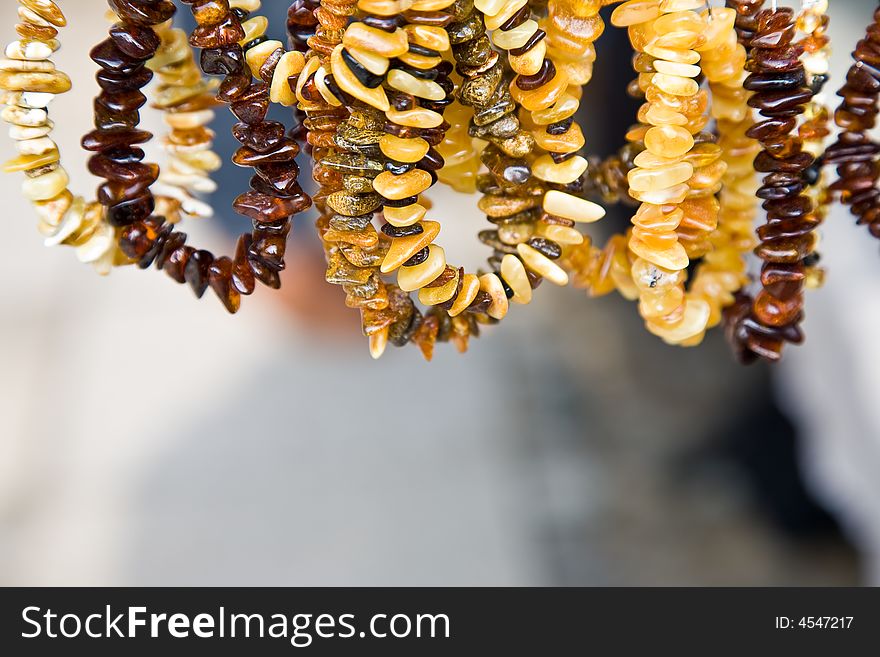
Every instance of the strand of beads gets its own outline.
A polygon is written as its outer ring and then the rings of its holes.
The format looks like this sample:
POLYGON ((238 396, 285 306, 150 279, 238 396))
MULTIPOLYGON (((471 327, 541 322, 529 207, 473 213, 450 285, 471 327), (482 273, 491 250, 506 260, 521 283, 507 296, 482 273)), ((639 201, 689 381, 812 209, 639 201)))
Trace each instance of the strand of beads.
MULTIPOLYGON (((720 210, 716 229, 710 236, 711 248, 697 268, 689 292, 692 296, 703 299, 711 307, 706 329, 715 327, 721 322, 723 310, 735 303, 735 294, 749 282, 746 257, 754 246, 754 221, 757 215, 757 179, 752 163, 760 148, 755 141, 746 136, 746 132, 754 123, 753 111, 746 104, 751 94, 742 86, 746 75, 743 66, 745 59, 745 49, 741 41, 735 48, 735 54, 724 54, 720 61, 736 63, 738 73, 720 81, 719 75, 711 75, 709 85, 712 96, 712 115, 716 120, 716 129, 723 159, 727 166, 719 196, 720 210)), ((727 30, 735 24, 736 12, 732 9, 711 9, 708 17, 727 30)), ((711 60, 704 60, 704 68, 711 65, 711 60)))
MULTIPOLYGON (((512 0, 507 2, 477 2, 474 7, 485 16, 484 27, 496 30, 496 43, 507 48, 510 64, 517 76, 508 84, 487 39, 481 30, 479 16, 472 13, 459 27, 451 26, 460 42, 453 46, 453 52, 465 81, 459 94, 460 101, 475 107, 473 135, 486 137, 493 143, 483 152, 483 160, 490 172, 478 179, 478 190, 484 195, 478 206, 498 228, 481 232, 480 239, 495 250, 488 263, 497 271, 480 277, 486 289, 499 283, 514 303, 529 303, 533 289, 544 278, 559 286, 569 283, 568 274, 556 261, 561 257, 563 244, 580 244, 584 237, 574 228, 575 222, 593 222, 605 215, 600 206, 567 193, 566 186, 579 180, 587 161, 573 154, 584 144, 579 128, 569 121, 572 103, 568 100, 555 107, 568 89, 568 76, 546 58, 545 32, 532 20, 526 3, 512 0), (556 144, 558 156, 569 164, 542 163, 535 159, 536 138, 524 130, 515 114, 517 95, 529 114, 523 116, 536 125, 535 113, 549 125, 558 122, 560 141, 556 144), (510 39, 512 34, 525 35, 525 42, 518 48, 510 39), (535 175, 538 170, 560 182, 550 183, 535 175), (572 178, 572 165, 578 166, 572 178), (518 88, 516 80, 525 80, 518 88), (462 28, 475 25, 471 31, 462 28)), ((504 317, 508 305, 502 302, 488 314, 497 318, 504 317)), ((578 86, 574 96, 569 94, 576 108, 580 90, 578 86)))
POLYGON ((870 132, 876 124, 880 94, 880 7, 874 11, 872 21, 867 28, 865 37, 859 41, 852 55, 854 62, 848 70, 846 82, 837 94, 843 99, 834 115, 835 121, 841 130, 836 142, 825 151, 824 164, 835 166, 838 178, 831 186, 831 191, 839 196, 842 203, 848 206, 860 225, 866 225, 871 235, 880 239, 880 190, 878 184, 880 169, 877 158, 880 153, 880 145, 871 136, 870 132))
POLYGON ((221 159, 213 150, 214 133, 206 127, 214 118, 216 83, 204 79, 196 62, 185 31, 173 28, 170 22, 154 27, 160 39, 160 45, 154 57, 146 63, 158 78, 152 106, 163 111, 163 119, 171 131, 161 142, 166 158, 153 190, 156 195, 156 213, 166 218, 169 223, 177 223, 183 219, 208 218, 213 216, 213 207, 197 198, 199 194, 210 194, 218 188, 210 175, 221 167, 221 159))
POLYGON ((803 293, 807 265, 816 243, 815 229, 819 224, 810 198, 803 193, 807 186, 805 173, 813 163, 813 156, 803 150, 801 139, 793 131, 805 105, 812 96, 800 58, 802 47, 793 43, 795 31, 793 10, 786 8, 758 11, 761 6, 750 3, 739 13, 750 13, 755 19, 747 69, 751 73, 744 83, 745 88, 756 93, 749 99, 749 105, 757 109, 764 118, 746 133, 760 142, 763 149, 754 162, 755 170, 766 174, 756 196, 765 200, 762 207, 767 211, 767 223, 757 230, 760 243, 755 252, 764 261, 761 272, 762 288, 752 302, 743 294, 725 315, 728 336, 741 360, 748 362, 760 357, 773 361, 780 358, 785 343, 800 343, 803 339, 799 325, 803 315, 803 293))
POLYGON ((695 139, 705 125, 708 97, 694 79, 702 72, 696 65, 707 42, 705 21, 694 10, 703 3, 683 1, 653 2, 653 12, 633 10, 612 14, 614 25, 628 27, 633 48, 642 55, 635 60, 647 104, 639 113, 646 123, 626 136, 631 141, 643 141, 646 148, 635 160, 636 168, 629 173, 630 194, 642 203, 634 218, 630 249, 638 256, 633 265, 633 279, 639 288, 639 309, 648 330, 672 344, 683 344, 702 334, 708 321, 710 307, 704 300, 686 297, 684 286, 689 257, 676 232, 684 216, 682 205, 692 192, 689 181, 700 180, 699 186, 714 194, 714 178, 722 176, 723 171, 696 178, 695 167, 708 167, 717 163, 720 152, 708 139, 695 139))
POLYGON ((66 245, 74 247, 79 261, 93 265, 99 273, 108 274, 116 259, 114 230, 104 222, 102 207, 75 196, 68 190, 69 176, 61 164, 59 147, 50 136, 55 125, 49 117, 48 107, 54 96, 69 91, 71 84, 69 77, 57 69, 51 59, 53 52, 59 48, 58 29, 67 25, 66 17, 52 0, 20 0, 18 11, 21 21, 16 27, 20 39, 9 44, 5 50, 6 59, 0 62, 0 86, 6 93, 2 118, 10 127, 9 136, 16 141, 17 157, 5 163, 4 172, 24 171, 26 178, 22 186, 23 195, 31 201, 39 217, 39 230, 44 235, 46 246, 66 245))
MULTIPOLYGON (((381 280, 379 269, 387 247, 372 227, 374 200, 354 192, 355 187, 343 185, 344 176, 352 175, 356 178, 369 180, 382 170, 382 163, 358 151, 354 143, 336 139, 338 134, 354 134, 367 126, 363 120, 371 115, 361 113, 351 116, 348 109, 335 94, 322 94, 315 80, 320 69, 326 90, 327 71, 331 69, 331 55, 341 43, 348 17, 355 13, 357 0, 325 0, 313 14, 317 22, 314 35, 306 37, 309 48, 306 64, 296 88, 299 110, 305 114, 306 137, 314 163, 313 177, 320 187, 313 198, 319 214, 316 225, 329 265, 325 277, 328 283, 341 286, 346 294, 346 306, 360 310, 363 330, 370 341, 371 355, 379 357, 387 345, 390 326, 395 326, 395 320, 387 321, 393 300, 407 295, 398 295, 381 280)), ((294 25, 308 24, 304 14, 294 25)), ((301 13, 295 4, 290 12, 301 13)), ((296 40, 296 32, 290 29, 291 38, 296 40)), ((381 124, 377 117, 373 124, 378 128, 381 124)), ((361 182, 360 191, 368 187, 361 182)))
MULTIPOLYGON (((804 109, 804 119, 798 128, 798 133, 803 142, 803 148, 816 158, 813 164, 805 173, 808 186, 806 192, 813 202, 815 215, 821 223, 826 219, 832 198, 826 177, 823 172, 823 155, 827 138, 831 133, 830 127, 831 119, 824 91, 829 75, 831 49, 828 33, 829 18, 827 14, 828 0, 802 0, 802 9, 796 19, 796 28, 806 36, 800 42, 804 49, 801 59, 805 69, 807 85, 814 95, 804 109)), ((806 269, 805 288, 810 289, 821 287, 826 272, 818 265, 820 257, 817 249, 805 263, 806 269)))
MULTIPOLYGON (((271 94, 282 95, 289 77, 296 76, 297 56, 284 57, 279 53, 259 67, 260 81, 254 83, 248 65, 264 40, 265 19, 247 21, 244 28, 239 20, 260 6, 258 0, 233 0, 233 7, 225 0, 184 0, 191 7, 198 23, 190 39, 191 46, 202 48, 202 68, 208 75, 225 75, 218 94, 240 120, 233 132, 243 145, 232 158, 237 165, 253 167, 258 174, 251 179, 252 191, 242 194, 234 203, 236 211, 253 219, 254 231, 240 238, 234 258, 220 257, 186 244, 187 237, 161 216, 152 215, 152 200, 140 181, 129 190, 117 183, 108 183, 101 189, 119 189, 117 197, 105 193, 109 219, 121 227, 119 246, 144 269, 154 263, 178 283, 188 283, 199 298, 210 286, 229 312, 238 311, 242 295, 254 293, 256 280, 277 289, 292 215, 311 205, 295 179, 298 172, 294 159, 299 147, 285 135, 284 125, 265 120, 271 94)), ((119 31, 136 44, 149 41, 150 26, 167 21, 175 8, 168 2, 157 2, 145 7, 121 0, 111 0, 123 20, 119 31)), ((131 63, 118 48, 108 48, 106 63, 122 62, 122 73, 133 68, 139 75, 143 65, 136 59, 131 63)), ((94 138, 101 151, 106 150, 114 135, 112 125, 100 120, 94 138)), ((111 95, 122 91, 124 82, 113 82, 106 92, 111 95)), ((123 116, 125 125, 137 123, 136 110, 123 116)))
MULTIPOLYGON (((428 209, 418 198, 436 179, 435 171, 443 166, 443 159, 433 148, 442 141, 447 126, 441 113, 452 101, 451 67, 439 55, 450 47, 444 26, 453 19, 447 8, 452 2, 426 1, 413 3, 404 16, 406 29, 401 28, 396 14, 401 8, 383 3, 360 2, 359 7, 367 14, 363 21, 352 23, 331 56, 332 73, 343 91, 384 114, 380 123, 373 114, 355 106, 348 108, 369 119, 370 126, 353 126, 361 153, 379 171, 370 178, 347 175, 342 180, 352 188, 338 198, 342 203, 335 210, 351 215, 345 205, 362 201, 370 206, 360 213, 367 222, 380 207, 386 221, 382 232, 391 239, 379 269, 383 274, 397 272, 397 287, 404 293, 419 291, 420 302, 433 308, 423 318, 410 303, 398 303, 380 315, 379 330, 371 334, 371 353, 380 355, 389 336, 394 345, 414 341, 429 359, 436 340, 446 334, 454 337, 460 349, 466 348, 468 336, 477 332, 473 317, 442 312, 472 294, 464 271, 447 265, 444 250, 433 242, 441 227, 437 222, 423 221, 428 209), (408 308, 401 318, 398 305, 408 308), (381 85, 387 83, 388 94, 381 85)), ((337 133, 337 144, 346 129, 343 123, 337 133)))

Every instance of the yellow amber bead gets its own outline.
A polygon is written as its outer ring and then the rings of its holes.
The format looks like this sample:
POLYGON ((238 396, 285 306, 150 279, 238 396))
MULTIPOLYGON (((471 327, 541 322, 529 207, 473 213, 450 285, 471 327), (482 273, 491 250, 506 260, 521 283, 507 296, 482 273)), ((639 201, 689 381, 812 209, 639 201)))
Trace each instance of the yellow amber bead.
POLYGON ((651 127, 645 134, 644 139, 645 146, 651 153, 664 157, 673 158, 685 155, 694 145, 694 138, 688 130, 680 126, 668 125, 651 127))
POLYGON ((568 284, 569 280, 568 274, 552 260, 527 244, 522 243, 517 245, 517 251, 525 266, 538 275, 554 284, 560 286, 564 286, 568 284))
POLYGON ((431 186, 432 178, 428 172, 420 169, 413 169, 397 176, 389 171, 384 171, 373 180, 373 189, 385 198, 392 200, 400 200, 420 194, 431 186))
POLYGON ((466 310, 469 305, 473 302, 480 290, 480 280, 475 274, 465 274, 462 278, 462 287, 455 301, 447 313, 452 317, 456 317, 466 310))
POLYGON ((427 141, 419 137, 409 138, 402 138, 389 134, 385 134, 380 140, 379 145, 381 150, 384 155, 393 160, 404 163, 415 163, 421 160, 427 153, 430 147, 427 141))
POLYGON ((402 29, 398 29, 391 33, 368 26, 361 22, 353 22, 348 27, 343 38, 343 46, 363 49, 388 58, 398 57, 408 52, 408 40, 406 32, 402 29))
POLYGON ((651 169, 635 168, 628 173, 628 180, 631 190, 638 192, 660 191, 688 181, 693 174, 693 166, 686 162, 680 162, 659 168, 651 169))
POLYGON ((480 291, 486 292, 491 298, 491 303, 486 313, 491 317, 499 320, 505 317, 509 308, 509 303, 502 283, 498 276, 492 273, 488 273, 479 277, 480 285, 480 291))
POLYGON ((384 259, 381 268, 382 273, 392 273, 418 252, 432 243, 440 233, 440 223, 425 220, 422 224, 423 233, 393 239, 384 259))
POLYGON ((392 225, 396 227, 406 227, 422 221, 426 215, 427 209, 421 204, 415 203, 410 205, 399 208, 390 206, 386 206, 383 211, 384 218, 392 225))
POLYGON ((446 267, 445 250, 436 244, 432 244, 428 247, 429 251, 427 259, 418 265, 401 267, 398 271, 397 284, 404 292, 412 292, 420 289, 429 284, 442 274, 446 267))
POLYGON ((524 266, 521 260, 517 256, 510 254, 506 254, 502 260, 500 271, 502 277, 514 293, 510 300, 511 302, 521 304, 527 304, 531 302, 532 298, 532 289, 524 266))

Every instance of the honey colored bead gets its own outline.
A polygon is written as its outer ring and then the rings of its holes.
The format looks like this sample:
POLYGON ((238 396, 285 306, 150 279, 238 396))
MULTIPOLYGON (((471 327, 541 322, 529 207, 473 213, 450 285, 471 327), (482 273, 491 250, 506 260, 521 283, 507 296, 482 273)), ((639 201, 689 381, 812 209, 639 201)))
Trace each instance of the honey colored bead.
POLYGON ((398 57, 399 60, 412 67, 421 70, 427 70, 435 68, 443 62, 442 57, 438 56, 429 56, 416 53, 417 52, 409 51, 408 52, 398 57))
POLYGON ((652 78, 652 83, 665 93, 678 96, 691 96, 695 94, 699 91, 699 86, 695 80, 678 76, 661 73, 656 73, 652 78))
POLYGON ((350 47, 346 49, 352 57, 365 68, 372 73, 376 75, 383 75, 387 72, 390 62, 389 58, 358 48, 350 47))
POLYGON ((546 39, 542 39, 536 45, 523 55, 517 55, 507 54, 511 68, 519 75, 535 75, 540 71, 547 53, 547 48, 546 39))
POLYGON ((381 266, 381 272, 386 274, 395 271, 414 255, 432 243, 440 233, 440 224, 436 222, 426 221, 421 224, 424 232, 417 234, 393 239, 381 266))
POLYGON ((69 182, 69 177, 64 168, 59 166, 59 167, 43 175, 33 178, 26 178, 22 184, 22 193, 29 201, 42 201, 54 198, 66 189, 69 182))
POLYGON ((389 331, 387 327, 368 336, 370 354, 372 359, 376 360, 380 359, 385 352, 388 344, 389 331))
POLYGON ((426 12, 439 11, 445 9, 455 3, 455 0, 413 0, 411 8, 413 11, 426 12))
POLYGON ((600 206, 587 200, 578 198, 569 194, 555 190, 546 191, 543 201, 543 208, 545 212, 577 222, 588 223, 597 221, 605 216, 605 210, 600 206))
POLYGON ((524 91, 517 86, 516 81, 510 82, 510 89, 512 97, 524 108, 530 111, 534 111, 546 109, 552 106, 562 95, 568 87, 568 80, 566 75, 558 70, 554 78, 538 88, 531 91, 524 91))
POLYGON ((230 0, 229 5, 231 9, 240 9, 246 12, 251 13, 260 9, 261 5, 261 0, 230 0))
POLYGON ((422 204, 413 204, 400 208, 385 206, 383 213, 384 218, 393 226, 398 227, 407 227, 422 221, 426 215, 427 210, 422 204))
POLYGON ((497 31, 493 33, 492 38, 493 43, 498 47, 505 50, 517 49, 523 47, 538 29, 538 24, 536 21, 529 19, 522 24, 510 30, 504 31, 497 31))
POLYGON ((686 154, 694 145, 694 138, 684 127, 669 125, 667 126, 656 126, 651 128, 646 132, 644 141, 647 149, 656 155, 671 158, 680 157, 686 154))
POLYGON ((612 24, 617 27, 627 27, 653 21, 661 15, 659 0, 630 0, 620 5, 612 12, 611 19, 612 24))
POLYGON ((506 254, 502 260, 500 269, 502 278, 514 292, 511 302, 525 305, 531 302, 532 298, 532 289, 524 266, 520 258, 512 254, 506 254))
MULTIPOLYGON (((334 107, 342 107, 342 101, 332 92, 330 90, 326 82, 326 77, 327 73, 326 69, 322 66, 315 72, 314 82, 322 98, 330 105, 334 107)), ((273 78, 273 82, 278 79, 277 75, 273 78)), ((289 82, 283 86, 289 88, 289 82)))
POLYGON ((655 126, 667 125, 682 126, 688 124, 688 119, 684 114, 655 103, 647 104, 647 109, 642 117, 640 116, 645 122, 655 126))
POLYGON ((629 245, 630 250, 638 256, 663 268, 675 271, 686 269, 689 263, 689 259, 684 248, 680 243, 676 243, 671 247, 667 249, 653 249, 639 239, 632 238, 629 245))
POLYGON ((644 52, 658 59, 673 62, 688 64, 697 64, 700 60, 700 53, 689 49, 674 49, 661 46, 655 43, 649 43, 644 48, 644 52))
POLYGON ((546 129, 542 130, 536 130, 533 134, 538 145, 543 149, 550 152, 563 153, 569 153, 578 151, 584 146, 585 140, 581 131, 580 127, 577 123, 573 123, 567 131, 561 134, 557 135, 547 132, 546 129))
POLYGON ((3 166, 3 172, 8 173, 32 170, 58 162, 61 157, 57 148, 38 155, 21 155, 6 162, 3 166))
POLYGON ((678 157, 672 158, 663 157, 655 154, 648 150, 644 150, 633 159, 633 164, 638 167, 643 168, 657 168, 681 162, 683 158, 678 157))
POLYGON ((508 0, 496 14, 490 16, 488 13, 485 17, 485 25, 487 30, 491 31, 499 29, 505 23, 525 6, 529 0, 508 0))
POLYGON ((509 0, 474 0, 474 7, 487 16, 493 16, 500 12, 509 0))
POLYGON ((569 278, 567 273, 554 262, 532 247, 527 244, 522 243, 517 245, 517 251, 525 266, 538 275, 559 286, 564 286, 568 284, 569 278))
POLYGON ((475 299, 480 290, 480 280, 475 274, 465 274, 462 278, 462 285, 457 297, 447 313, 452 317, 456 317, 466 310, 475 299))
POLYGON ((532 174, 543 181, 559 184, 567 184, 575 181, 585 172, 588 166, 587 160, 580 156, 575 156, 557 164, 550 155, 541 155, 532 164, 532 174))
POLYGON ((403 27, 408 37, 409 42, 414 43, 423 47, 440 52, 447 52, 450 48, 450 43, 448 34, 445 28, 425 25, 411 24, 403 27))
POLYGON ((387 134, 380 139, 379 145, 383 154, 389 158, 396 161, 406 163, 415 163, 420 161, 428 152, 430 145, 423 139, 419 137, 409 138, 401 138, 393 135, 387 134))
POLYGON ((433 81, 420 79, 406 72, 399 69, 392 69, 388 72, 387 79, 388 85, 399 91, 421 98, 434 101, 444 100, 447 94, 440 85, 433 81))
POLYGON ((240 40, 239 44, 243 46, 248 43, 265 35, 269 24, 268 19, 264 16, 256 16, 243 22, 241 25, 245 33, 244 38, 240 40))
POLYGON ((663 60, 654 60, 654 66, 657 72, 670 75, 688 78, 695 78, 699 76, 701 72, 700 66, 675 62, 671 62, 663 60))
POLYGON ((446 302, 452 299, 458 289, 459 279, 460 273, 457 271, 455 276, 445 284, 438 287, 422 287, 419 291, 418 295, 420 303, 426 306, 435 306, 446 302))
POLYGON ((403 13, 412 7, 412 0, 358 0, 357 6, 363 12, 380 16, 392 16, 403 13))
POLYGON ((492 273, 488 273, 479 277, 480 285, 480 291, 487 293, 491 299, 491 303, 486 313, 491 317, 498 320, 504 319, 509 309, 509 303, 502 283, 498 276, 492 273))
POLYGON ((669 188, 683 183, 689 180, 693 174, 693 166, 685 161, 653 169, 636 168, 630 171, 627 176, 631 191, 641 192, 657 191, 669 188))
POLYGON ((404 110, 400 111, 391 109, 385 110, 387 118, 391 121, 399 125, 425 129, 439 127, 443 122, 442 114, 420 107, 409 110, 404 110))
POLYGON ((671 204, 679 204, 686 198, 690 192, 690 188, 685 184, 681 184, 664 190, 654 191, 639 192, 635 190, 630 190, 631 197, 641 202, 659 206, 671 204))
POLYGON ((660 6, 662 13, 669 13, 702 9, 707 4, 702 0, 660 0, 660 6))
POLYGON ((419 290, 433 281, 447 268, 444 248, 432 243, 428 248, 429 252, 426 260, 420 264, 413 266, 404 266, 399 268, 397 279, 398 288, 406 292, 411 292, 419 290))
POLYGON ((303 70, 305 63, 303 54, 296 51, 290 51, 283 54, 276 67, 270 87, 270 101, 287 107, 295 105, 297 101, 296 95, 289 82, 289 78, 297 75, 303 70))
POLYGON ((47 93, 55 95, 65 93, 71 89, 71 80, 66 74, 60 71, 48 72, 24 72, 0 70, 0 88, 9 91, 17 91, 47 93))
POLYGON ((647 322, 646 326, 651 333, 659 337, 669 344, 679 344, 705 331, 711 310, 709 304, 699 299, 690 299, 686 304, 683 317, 680 322, 669 328, 664 327, 653 322, 647 322))
POLYGON ((273 40, 268 40, 257 45, 248 50, 245 57, 253 76, 259 78, 260 69, 266 61, 269 56, 279 49, 283 50, 284 46, 281 41, 273 40))
POLYGON ((552 107, 531 113, 531 119, 537 125, 547 125, 565 120, 571 117, 577 112, 580 102, 577 98, 569 93, 564 93, 556 102, 552 107))
POLYGON ((536 234, 541 237, 548 239, 563 245, 579 245, 584 243, 584 236, 574 228, 553 224, 538 223, 536 227, 536 234))
POLYGON ((369 51, 388 58, 400 57, 408 52, 408 40, 406 32, 402 29, 398 29, 391 33, 368 26, 361 22, 354 22, 349 25, 343 38, 343 45, 369 51))
POLYGON ((48 236, 44 241, 44 245, 48 247, 53 247, 62 244, 79 231, 82 225, 85 212, 85 201, 80 197, 75 197, 67 208, 62 217, 56 231, 48 236))
POLYGON ((48 23, 56 27, 66 27, 67 21, 59 6, 50 0, 19 0, 20 4, 25 8, 29 10, 48 23))
POLYGON ((392 200, 400 200, 420 194, 429 188, 433 182, 429 173, 420 169, 413 169, 398 176, 388 171, 379 174, 373 181, 373 189, 385 198, 392 200))
MULTIPOLYGON (((331 67, 335 81, 343 91, 383 112, 390 110, 390 104, 384 89, 380 86, 370 90, 362 84, 344 62, 341 54, 343 46, 339 45, 333 51, 331 55, 331 67)), ((360 25, 359 22, 352 25, 360 25)))

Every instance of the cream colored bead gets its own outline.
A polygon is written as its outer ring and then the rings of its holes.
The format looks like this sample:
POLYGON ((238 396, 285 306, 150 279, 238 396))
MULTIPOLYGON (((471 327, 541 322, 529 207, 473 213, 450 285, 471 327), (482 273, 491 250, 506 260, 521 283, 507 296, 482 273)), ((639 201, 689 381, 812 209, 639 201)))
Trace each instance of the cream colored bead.
POLYGON ((653 205, 679 204, 686 199, 690 191, 690 189, 687 184, 681 184, 671 188, 655 191, 639 192, 635 190, 630 190, 631 197, 639 201, 653 205))
POLYGON ((699 90, 699 86, 695 80, 675 75, 671 75, 663 73, 655 73, 652 78, 652 83, 666 93, 673 95, 686 97, 695 95, 699 90))
POLYGON ((93 263, 104 257, 107 253, 115 248, 115 232, 112 226, 106 223, 101 223, 85 243, 77 247, 76 252, 77 259, 82 263, 87 264, 93 263))
POLYGON ((509 309, 509 303, 502 283, 498 276, 493 273, 488 273, 479 277, 480 285, 480 291, 486 292, 491 298, 491 303, 486 313, 492 318, 500 320, 505 317, 509 309))
POLYGON ((532 298, 532 290, 525 267, 519 257, 512 254, 506 254, 502 260, 500 271, 502 277, 509 287, 513 290, 514 294, 510 301, 520 304, 527 304, 531 302, 532 298))
POLYGON ((452 317, 458 316, 466 310, 475 299, 480 290, 480 280, 475 274, 465 274, 462 278, 462 283, 461 290, 447 313, 452 317))
POLYGON ((304 105, 308 106, 311 103, 305 99, 302 95, 303 88, 310 77, 315 74, 317 70, 321 67, 321 62, 319 57, 316 56, 311 58, 307 59, 297 81, 295 92, 298 101, 304 105))
POLYGON ((548 258, 532 247, 525 243, 517 245, 517 251, 525 266, 535 273, 553 283, 560 286, 564 286, 568 284, 569 280, 568 274, 552 260, 548 258))
POLYGON ((693 174, 694 170, 692 165, 686 162, 679 162, 653 169, 637 168, 630 170, 627 177, 631 190, 636 192, 657 191, 681 184, 689 180, 693 174))
POLYGON ((376 75, 383 75, 387 72, 390 62, 389 58, 359 48, 347 47, 346 49, 349 54, 365 68, 372 73, 376 75))
POLYGON ((15 60, 9 59, 0 60, 0 70, 9 71, 32 72, 51 72, 55 70, 55 65, 50 61, 15 60))
POLYGON ((587 200, 578 198, 569 194, 555 190, 550 190, 545 195, 543 201, 543 208, 545 212, 577 222, 588 223, 594 222, 605 216, 605 210, 600 206, 587 200))
POLYGON ((215 116, 214 111, 209 109, 186 112, 163 112, 163 121, 171 128, 179 130, 191 130, 211 123, 215 116))
POLYGON ((261 0, 230 0, 229 5, 231 9, 241 9, 250 13, 254 12, 260 9, 261 5, 261 0))
POLYGON ((315 84, 323 99, 330 105, 336 107, 342 106, 342 102, 333 94, 327 85, 326 80, 327 71, 322 65, 315 74, 315 84))
POLYGON ((399 28, 392 33, 368 26, 361 22, 354 22, 348 25, 343 38, 343 44, 346 48, 353 47, 371 51, 379 55, 390 58, 399 57, 408 51, 408 40, 406 32, 399 28))
POLYGON ((439 11, 445 9, 455 3, 455 0, 412 0, 412 4, 411 7, 413 11, 429 12, 430 11, 439 11))
POLYGON ((428 246, 429 254, 426 260, 418 265, 401 267, 398 271, 397 283, 402 291, 411 292, 418 290, 435 280, 445 270, 446 264, 445 252, 443 248, 435 244, 428 246))
POLYGON ((385 352, 387 347, 389 332, 388 328, 384 328, 376 333, 371 334, 369 337, 369 350, 372 359, 376 360, 380 359, 385 352))
POLYGON ((69 177, 64 168, 59 166, 59 167, 47 173, 35 178, 26 178, 22 184, 22 193, 29 201, 43 201, 53 198, 65 190, 69 182, 69 177))
POLYGON ((82 225, 85 212, 85 201, 80 197, 76 197, 65 213, 58 226, 58 229, 51 235, 44 240, 45 246, 50 247, 57 246, 63 243, 77 232, 82 225))
POLYGON ((14 41, 7 46, 5 50, 5 56, 10 59, 31 60, 45 60, 52 56, 54 50, 49 44, 41 41, 30 41, 26 42, 18 41, 14 41))
POLYGON ((21 155, 39 155, 57 149, 55 142, 49 137, 38 137, 40 138, 20 141, 16 143, 16 148, 21 155))
POLYGON ((43 109, 34 109, 22 108, 15 106, 7 106, 0 112, 0 116, 6 122, 13 125, 21 126, 34 127, 46 125, 49 121, 47 112, 43 109))
POLYGON ((42 126, 32 127, 11 125, 9 129, 9 137, 16 141, 22 141, 47 136, 51 133, 54 127, 54 123, 50 121, 42 126))
POLYGON ((387 79, 388 85, 399 91, 421 98, 434 101, 438 101, 442 100, 446 97, 446 93, 440 85, 433 81, 418 78, 406 72, 399 69, 392 69, 388 72, 387 79))

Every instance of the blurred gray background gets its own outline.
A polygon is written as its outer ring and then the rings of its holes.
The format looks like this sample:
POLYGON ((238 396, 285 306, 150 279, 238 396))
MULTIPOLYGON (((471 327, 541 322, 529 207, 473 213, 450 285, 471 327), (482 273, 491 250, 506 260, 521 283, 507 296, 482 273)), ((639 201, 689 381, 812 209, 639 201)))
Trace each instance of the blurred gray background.
MULTIPOLYGON (((515 308, 502 327, 487 331, 463 358, 446 346, 426 365, 414 349, 392 350, 378 363, 371 362, 354 313, 343 309, 339 291, 322 283, 322 257, 309 216, 297 218, 282 295, 261 290, 232 318, 208 295, 201 303, 158 271, 123 270, 101 280, 65 249, 44 249, 31 210, 19 195, 19 175, 0 177, 5 206, 0 331, 0 585, 843 585, 880 582, 880 406, 875 329, 880 319, 878 245, 842 211, 829 217, 822 249, 830 275, 826 287, 808 298, 807 346, 789 351, 781 367, 736 367, 718 334, 691 351, 666 347, 645 332, 634 306, 616 297, 593 300, 576 291, 541 288, 531 308, 515 308)), ((104 2, 64 2, 70 21, 58 63, 74 80, 76 90, 53 105, 64 161, 78 193, 94 193, 77 137, 89 129, 94 67, 86 53, 105 33, 104 2)), ((591 152, 614 151, 635 111, 622 89, 631 77, 625 33, 610 27, 599 43, 598 74, 586 93, 583 123, 591 152)), ((430 194, 444 228, 442 239, 454 260, 476 268, 486 253, 473 236, 484 225, 472 199, 439 189, 430 194)), ((213 199, 221 217, 184 229, 203 245, 227 253, 245 221, 226 210, 248 175, 229 166, 220 173, 225 194, 213 199)), ((869 20, 875 3, 836 0, 831 9, 836 56, 829 97, 839 85, 855 40, 869 20)), ((267 3, 277 37, 282 38, 285 2, 267 3)), ((11 40, 16 3, 3 2, 0 21, 11 40)), ((216 125, 225 154, 232 146, 227 115, 216 125)), ((147 110, 143 122, 158 134, 163 131, 156 111, 147 110)), ((627 220, 613 212, 603 229, 618 230, 627 220)))

